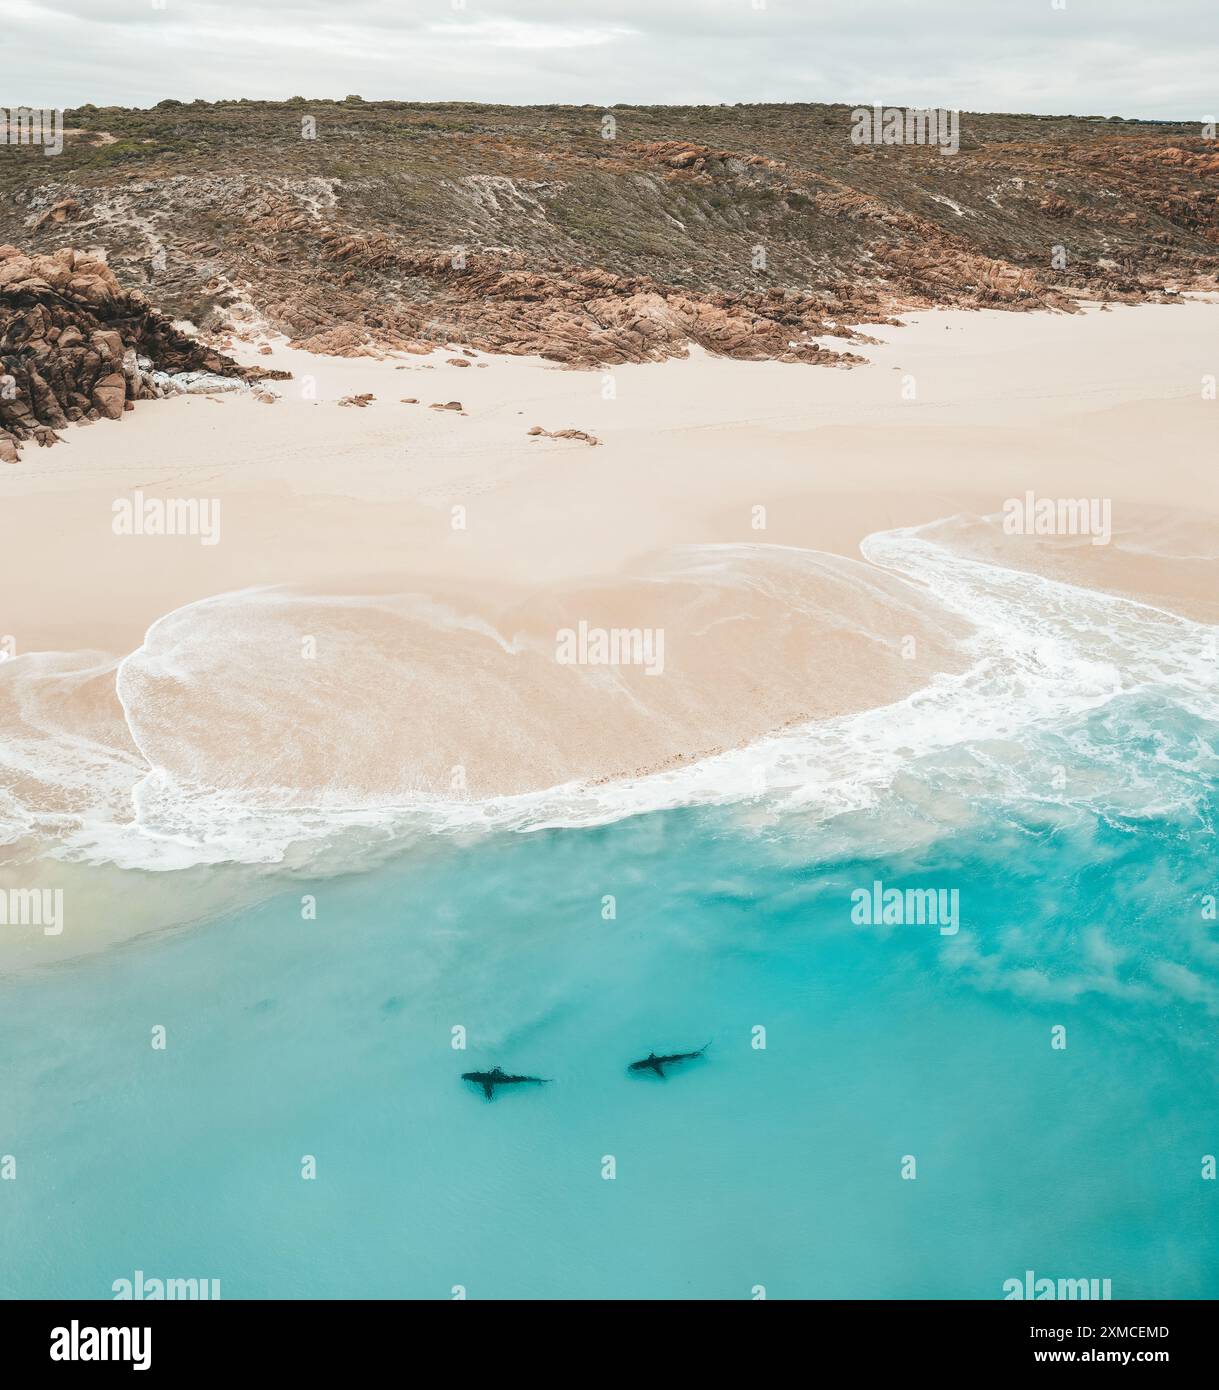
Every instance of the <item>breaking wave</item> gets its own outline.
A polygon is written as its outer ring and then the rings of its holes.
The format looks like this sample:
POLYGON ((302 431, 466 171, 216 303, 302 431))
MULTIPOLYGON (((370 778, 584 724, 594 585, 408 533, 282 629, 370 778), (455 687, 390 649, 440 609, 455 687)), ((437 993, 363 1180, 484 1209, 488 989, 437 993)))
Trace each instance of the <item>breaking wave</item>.
POLYGON ((820 822, 887 806, 882 834, 911 841, 958 826, 982 805, 1013 801, 1059 813, 1086 808, 1119 826, 1152 815, 1194 813, 1219 775, 1219 629, 1128 600, 965 556, 951 541, 964 520, 873 534, 862 543, 863 561, 774 546, 691 547, 659 563, 633 595, 587 591, 562 607, 622 624, 652 613, 686 639, 660 681, 639 670, 556 667, 550 635, 563 624, 556 600, 540 600, 493 623, 455 602, 414 595, 319 595, 260 589, 219 596, 172 611, 153 624, 139 649, 119 661, 93 654, 29 654, 0 668, 0 841, 19 853, 156 870, 226 862, 319 867, 387 849, 411 835, 599 825, 660 808, 739 803, 743 820, 798 814, 820 822), (757 722, 743 746, 665 763, 673 746, 721 747, 728 716, 747 706, 757 722), (616 756, 653 771, 592 775, 616 756), (495 766, 500 791, 480 795, 478 770, 495 766), (808 714, 769 734, 791 709, 808 714))

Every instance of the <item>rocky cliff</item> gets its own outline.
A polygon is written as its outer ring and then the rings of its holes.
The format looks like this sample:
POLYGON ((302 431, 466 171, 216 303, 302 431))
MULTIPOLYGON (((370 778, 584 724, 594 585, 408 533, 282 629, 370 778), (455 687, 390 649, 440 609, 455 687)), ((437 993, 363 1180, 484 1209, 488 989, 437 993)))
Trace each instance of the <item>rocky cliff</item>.
POLYGON ((67 247, 45 256, 26 256, 13 246, 0 246, 0 461, 16 462, 18 441, 32 439, 45 446, 59 439, 56 431, 71 423, 120 418, 136 399, 165 394, 174 387, 164 378, 187 372, 243 380, 254 374, 178 330, 137 290, 123 290, 105 261, 67 247))

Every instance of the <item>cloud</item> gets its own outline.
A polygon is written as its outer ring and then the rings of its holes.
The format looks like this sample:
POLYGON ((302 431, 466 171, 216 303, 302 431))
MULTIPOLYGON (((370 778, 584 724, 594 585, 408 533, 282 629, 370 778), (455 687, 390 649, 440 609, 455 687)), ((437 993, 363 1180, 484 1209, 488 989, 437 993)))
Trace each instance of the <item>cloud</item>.
POLYGON ((428 37, 440 38, 473 48, 480 47, 539 50, 596 47, 624 37, 634 37, 639 31, 621 27, 591 26, 564 26, 507 20, 487 20, 464 24, 455 23, 431 26, 428 37))
POLYGON ((6 78, 0 78, 0 105, 151 104, 162 98, 339 97, 357 91, 367 99, 594 104, 665 104, 786 101, 882 102, 1052 114, 1113 114, 1199 121, 1219 107, 1213 75, 1219 68, 1211 0, 1065 0, 1061 10, 1042 0, 607 0, 603 5, 555 0, 187 0, 107 0, 8 0, 2 20, 6 78))

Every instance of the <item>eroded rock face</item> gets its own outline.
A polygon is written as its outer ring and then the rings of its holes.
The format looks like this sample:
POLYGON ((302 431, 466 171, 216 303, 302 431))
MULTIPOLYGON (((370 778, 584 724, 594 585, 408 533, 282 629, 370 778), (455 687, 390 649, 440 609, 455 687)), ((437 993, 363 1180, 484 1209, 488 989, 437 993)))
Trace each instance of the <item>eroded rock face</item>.
POLYGON ((123 290, 104 261, 67 247, 48 255, 26 255, 13 245, 0 246, 0 461, 16 462, 19 442, 31 439, 41 445, 53 444, 64 426, 81 420, 120 419, 133 400, 167 394, 166 374, 203 371, 225 379, 248 380, 265 373, 246 369, 179 332, 167 319, 155 311, 141 292, 123 290))
MULTIPOLYGON (((573 268, 563 273, 530 270, 520 256, 499 252, 474 254, 455 265, 451 256, 413 251, 387 235, 362 236, 323 227, 318 233, 323 260, 336 266, 339 286, 383 274, 402 278, 425 291, 420 305, 399 305, 393 325, 349 323, 294 341, 292 347, 349 357, 379 355, 387 351, 429 352, 420 339, 439 318, 455 339, 484 352, 533 355, 579 368, 684 356, 692 343, 718 355, 753 360, 766 359, 845 366, 863 362, 863 357, 815 342, 816 334, 868 341, 831 317, 837 308, 815 295, 775 288, 748 295, 699 295, 639 277, 623 277, 600 268, 573 268)), ((469 365, 463 359, 448 359, 452 365, 469 365)))

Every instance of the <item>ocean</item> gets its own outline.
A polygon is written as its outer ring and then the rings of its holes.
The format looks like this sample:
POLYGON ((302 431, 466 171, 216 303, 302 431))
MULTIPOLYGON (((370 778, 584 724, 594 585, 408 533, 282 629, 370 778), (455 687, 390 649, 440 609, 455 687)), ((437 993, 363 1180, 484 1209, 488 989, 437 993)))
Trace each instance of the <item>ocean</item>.
MULTIPOLYGON (((84 956, 0 976, 0 1158, 16 1170, 0 1184, 0 1296, 107 1298, 124 1278, 218 1280, 222 1298, 1002 1298, 1009 1279, 1110 1279, 1114 1299, 1219 1296, 1219 1254, 1213 1239, 1216 1072, 1219 726, 1211 628, 1033 576, 938 554, 938 591, 970 585, 960 601, 987 623, 970 671, 895 707, 791 732, 655 780, 557 793, 480 816, 342 829, 343 854, 288 857, 262 871, 259 894, 235 909, 84 956), (498 1066, 550 1082, 501 1090, 490 1104, 460 1073, 498 1066), (633 1059, 707 1047, 659 1078, 627 1072, 633 1059), (351 857, 352 835, 376 841, 376 853, 351 857)), ((184 872, 129 865, 121 870, 131 904, 162 901, 181 918, 184 872)))

